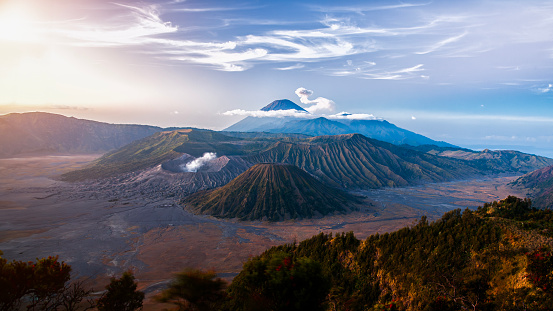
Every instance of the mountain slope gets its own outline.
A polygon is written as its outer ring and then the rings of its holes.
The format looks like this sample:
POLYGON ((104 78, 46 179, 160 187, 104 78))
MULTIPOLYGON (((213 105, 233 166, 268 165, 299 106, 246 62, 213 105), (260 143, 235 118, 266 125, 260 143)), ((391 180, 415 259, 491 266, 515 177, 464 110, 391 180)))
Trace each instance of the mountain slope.
POLYGON ((296 110, 304 112, 308 112, 305 109, 299 106, 291 101, 286 99, 281 99, 283 100, 276 100, 272 102, 266 106, 260 109, 262 111, 266 111, 285 110, 296 110))
POLYGON ((291 165, 265 164, 257 164, 240 175, 226 185, 206 192, 198 192, 185 199, 186 207, 197 213, 227 218, 238 218, 242 220, 264 220, 277 221, 286 219, 307 218, 337 212, 346 212, 358 199, 337 189, 326 186, 301 169, 291 165))
POLYGON ((350 128, 350 133, 358 133, 371 138, 399 145, 405 144, 414 146, 423 145, 434 145, 444 147, 455 147, 452 145, 442 141, 436 141, 422 135, 400 128, 395 125, 384 120, 336 120, 339 122, 346 125, 350 128))
POLYGON ((268 132, 277 133, 296 133, 309 135, 313 136, 330 135, 334 135, 347 134, 351 133, 351 129, 347 126, 338 122, 329 120, 325 118, 321 117, 319 118, 304 120, 299 120, 295 119, 286 123, 279 127, 267 130, 268 132))
MULTIPOLYGON (((193 129, 183 129, 179 130, 159 132, 145 138, 133 142, 119 149, 106 154, 93 162, 85 168, 62 175, 62 179, 68 181, 78 181, 89 179, 107 178, 120 174, 135 172, 161 165, 171 171, 175 171, 174 167, 186 163, 182 161, 177 164, 170 164, 185 155, 197 158, 202 156, 206 153, 215 153, 219 156, 229 156, 246 154, 258 152, 273 144, 275 140, 245 140, 238 137, 232 137, 214 131, 193 129)), ((239 167, 250 167, 250 163, 239 167)))
POLYGON ((473 168, 467 163, 461 160, 438 157, 367 138, 358 134, 348 134, 333 136, 321 136, 298 142, 280 142, 260 153, 244 157, 248 161, 254 163, 270 162, 277 163, 285 163, 295 165, 318 177, 323 181, 336 187, 353 188, 372 188, 405 186, 418 184, 424 182, 435 182, 470 176, 481 172, 473 168))
POLYGON ((513 186, 520 188, 526 189, 532 200, 533 205, 540 208, 546 208, 553 209, 553 166, 549 166, 529 173, 519 178, 512 183, 513 186))
POLYGON ((67 173, 62 175, 62 179, 68 181, 75 181, 79 180, 100 178, 112 176, 118 174, 131 172, 140 170, 157 165, 165 161, 179 157, 182 154, 173 150, 190 139, 188 134, 193 130, 179 130, 168 132, 159 132, 145 138, 135 141, 124 147, 104 155, 85 168, 67 173))
POLYGON ((104 152, 121 147, 135 140, 146 137, 162 130, 158 127, 141 125, 134 125, 112 124, 73 118, 55 114, 38 112, 20 114, 16 113, 0 116, 0 156, 5 157, 26 154, 78 153, 104 152))
POLYGON ((429 145, 412 147, 414 149, 442 157, 447 157, 470 161, 474 167, 485 170, 489 170, 498 173, 506 172, 527 173, 553 164, 553 159, 510 150, 490 150, 486 149, 480 152, 467 149, 442 147, 438 147, 429 145))

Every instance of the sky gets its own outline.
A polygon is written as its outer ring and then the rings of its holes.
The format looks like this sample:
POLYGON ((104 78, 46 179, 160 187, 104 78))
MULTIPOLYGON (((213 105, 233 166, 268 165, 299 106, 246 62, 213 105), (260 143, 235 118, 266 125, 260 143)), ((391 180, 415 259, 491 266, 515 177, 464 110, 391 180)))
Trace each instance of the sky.
POLYGON ((161 1, 75 0, 0 0, 0 114, 31 111, 43 111, 113 123, 134 123, 164 126, 190 126, 220 130, 238 121, 246 115, 255 115, 259 109, 276 99, 290 99, 316 116, 337 117, 347 112, 357 117, 382 119, 431 138, 474 149, 512 149, 553 157, 553 1, 471 1, 246 1, 172 0, 161 1))

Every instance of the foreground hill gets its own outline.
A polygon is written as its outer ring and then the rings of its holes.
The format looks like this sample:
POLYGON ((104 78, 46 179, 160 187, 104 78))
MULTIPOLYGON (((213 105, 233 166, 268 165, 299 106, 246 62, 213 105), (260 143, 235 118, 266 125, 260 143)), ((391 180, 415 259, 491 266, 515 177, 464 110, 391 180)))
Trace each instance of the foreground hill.
POLYGON ((532 199, 534 206, 541 208, 546 208, 553 209, 553 166, 549 166, 529 173, 519 178, 512 183, 513 186, 528 190, 528 194, 532 199))
POLYGON ((270 310, 301 310, 309 306, 310 310, 536 310, 550 310, 553 305, 553 262, 551 230, 553 226, 553 212, 533 210, 529 201, 509 196, 504 200, 487 204, 477 210, 455 210, 447 213, 440 219, 430 224, 424 216, 418 224, 390 233, 372 235, 365 240, 359 240, 351 233, 331 235, 322 233, 302 242, 272 248, 244 264, 243 270, 233 281, 228 290, 228 300, 224 302, 229 310, 247 310, 249 306, 262 304, 270 310))
POLYGON ((278 221, 287 219, 308 218, 325 215, 336 212, 346 212, 359 203, 359 199, 342 191, 326 186, 304 171, 292 165, 266 164, 256 164, 227 184, 219 188, 194 194, 185 199, 185 207, 197 213, 227 218, 238 218, 242 220, 261 220, 278 221))
POLYGON ((0 157, 6 157, 18 155, 64 153, 80 153, 103 152, 119 148, 135 140, 149 136, 163 129, 154 126, 136 125, 111 124, 62 116, 57 114, 37 112, 29 113, 16 113, 0 116, 0 157))

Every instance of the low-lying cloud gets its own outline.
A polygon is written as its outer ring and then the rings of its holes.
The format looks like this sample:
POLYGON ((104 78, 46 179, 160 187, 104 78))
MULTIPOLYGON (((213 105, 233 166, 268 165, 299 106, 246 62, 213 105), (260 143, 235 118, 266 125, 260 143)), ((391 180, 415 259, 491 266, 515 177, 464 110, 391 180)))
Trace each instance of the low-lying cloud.
POLYGON ((204 153, 202 157, 194 159, 194 160, 184 165, 180 166, 183 172, 196 172, 204 165, 208 162, 215 159, 217 157, 216 153, 208 152, 209 153, 204 153))
POLYGON ((275 117, 280 118, 285 117, 306 118, 310 118, 314 117, 311 114, 297 110, 290 109, 288 110, 281 110, 261 111, 263 110, 250 111, 239 109, 234 109, 236 110, 227 111, 221 114, 231 116, 235 115, 250 116, 259 118, 266 117, 275 117))
POLYGON ((375 117, 373 114, 366 114, 360 113, 362 114, 353 114, 346 112, 340 112, 340 113, 328 116, 327 117, 327 118, 332 119, 353 120, 383 120, 380 118, 375 117))
POLYGON ((282 118, 286 117, 303 118, 310 119, 308 118, 324 117, 329 119, 342 120, 383 120, 380 118, 376 117, 372 114, 360 113, 349 113, 345 111, 335 114, 329 115, 321 112, 333 111, 335 107, 334 101, 321 97, 311 100, 309 98, 313 93, 313 91, 302 87, 295 90, 295 94, 299 96, 302 104, 311 105, 305 108, 308 112, 293 109, 277 110, 264 111, 260 110, 251 111, 240 109, 236 109, 228 111, 222 113, 222 115, 231 116, 239 115, 240 116, 249 116, 258 118, 269 117, 273 117, 282 118))
POLYGON ((313 91, 301 87, 296 89, 295 93, 299 96, 302 103, 306 105, 311 105, 311 106, 304 108, 311 113, 322 111, 326 111, 333 112, 335 104, 332 100, 326 98, 320 97, 310 101, 309 96, 313 95, 313 91))

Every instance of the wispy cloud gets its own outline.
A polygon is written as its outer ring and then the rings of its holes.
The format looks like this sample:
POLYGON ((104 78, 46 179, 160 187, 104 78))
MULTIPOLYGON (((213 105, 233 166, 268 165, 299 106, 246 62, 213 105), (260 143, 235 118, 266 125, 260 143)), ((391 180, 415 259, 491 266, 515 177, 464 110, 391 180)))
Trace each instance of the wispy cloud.
POLYGON ((521 122, 528 123, 553 123, 553 117, 541 116, 531 116, 509 115, 493 115, 471 114, 445 113, 436 113, 420 112, 419 114, 424 116, 426 119, 449 120, 461 120, 494 121, 521 122))
POLYGON ((553 88, 553 84, 548 84, 547 86, 543 87, 541 87, 537 88, 537 92, 543 94, 543 93, 547 93, 552 92, 553 88))
POLYGON ((351 12, 363 15, 366 12, 375 11, 390 10, 428 5, 430 3, 423 3, 419 4, 415 3, 399 3, 401 4, 392 5, 370 6, 325 6, 309 5, 307 6, 313 10, 328 13, 351 12))
MULTIPOLYGON (((37 37, 48 37, 49 44, 62 44, 83 47, 119 47, 123 50, 146 55, 157 60, 195 64, 222 71, 244 71, 261 64, 270 64, 277 70, 313 70, 335 76, 354 76, 365 79, 398 80, 429 77, 420 72, 443 72, 444 63, 452 67, 461 65, 443 58, 480 57, 480 63, 492 60, 489 51, 503 51, 506 59, 514 50, 527 48, 519 44, 529 45, 553 41, 553 20, 553 6, 534 1, 523 4, 512 2, 499 5, 485 0, 476 10, 467 5, 456 4, 445 10, 434 3, 397 3, 389 5, 333 5, 326 6, 297 4, 305 10, 285 20, 277 16, 258 14, 269 10, 262 6, 237 5, 239 6, 194 4, 183 1, 169 1, 134 4, 109 3, 102 19, 78 16, 63 22, 37 26, 37 37), (272 27, 240 27, 240 25, 264 25, 272 27), (347 66, 335 64, 351 60, 351 64, 347 66), (197 16, 204 18, 202 23, 194 23, 197 16), (191 19, 189 13, 195 13, 195 19, 191 19), (256 14, 244 13, 253 9, 256 14), (217 11, 217 19, 210 16, 217 11)), ((497 61, 490 69, 501 68, 514 71, 512 63, 504 65, 497 61)), ((551 48, 544 47, 545 58, 550 59, 551 48)), ((448 83, 432 79, 438 83, 448 83)))
POLYGON ((305 67, 305 65, 301 64, 298 63, 298 64, 293 65, 286 67, 275 68, 278 70, 286 71, 287 70, 291 70, 300 69, 305 67))
POLYGON ((466 32, 459 35, 450 37, 440 41, 436 43, 431 46, 426 50, 425 51, 417 52, 415 53, 421 55, 430 53, 434 52, 447 45, 458 41, 467 35, 467 32, 466 32))
POLYGON ((337 114, 326 116, 327 118, 331 119, 352 120, 382 120, 382 118, 378 118, 373 115, 374 114, 368 114, 362 113, 352 114, 344 111, 337 114))
POLYGON ((82 19, 77 22, 62 28, 50 28, 49 32, 54 35, 58 35, 73 39, 69 44, 80 46, 91 46, 95 47, 110 46, 140 46, 155 43, 154 37, 158 35, 174 33, 178 31, 178 27, 171 24, 171 22, 163 21, 160 17, 158 6, 154 5, 139 7, 115 3, 113 5, 126 9, 124 13, 118 17, 118 22, 110 25, 98 24, 90 24, 87 19, 82 19))

